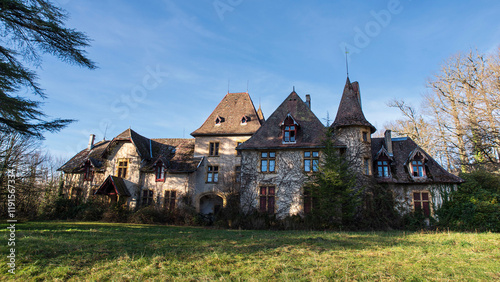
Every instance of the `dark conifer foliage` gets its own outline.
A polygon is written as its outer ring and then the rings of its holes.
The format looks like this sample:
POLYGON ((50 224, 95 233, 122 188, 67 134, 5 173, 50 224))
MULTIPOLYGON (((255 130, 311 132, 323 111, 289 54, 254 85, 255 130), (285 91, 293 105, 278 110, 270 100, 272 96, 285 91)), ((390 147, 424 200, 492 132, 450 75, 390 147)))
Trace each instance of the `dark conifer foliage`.
POLYGON ((84 33, 65 27, 66 14, 63 10, 53 5, 50 1, 42 0, 0 0, 0 132, 16 132, 43 139, 42 133, 47 131, 51 132, 58 131, 74 120, 67 119, 46 120, 46 116, 40 108, 41 103, 15 94, 26 89, 36 96, 46 98, 44 91, 37 82, 37 75, 29 66, 38 68, 41 64, 41 55, 50 54, 68 63, 91 69, 97 68, 95 63, 88 58, 83 48, 89 46, 90 39, 84 33))

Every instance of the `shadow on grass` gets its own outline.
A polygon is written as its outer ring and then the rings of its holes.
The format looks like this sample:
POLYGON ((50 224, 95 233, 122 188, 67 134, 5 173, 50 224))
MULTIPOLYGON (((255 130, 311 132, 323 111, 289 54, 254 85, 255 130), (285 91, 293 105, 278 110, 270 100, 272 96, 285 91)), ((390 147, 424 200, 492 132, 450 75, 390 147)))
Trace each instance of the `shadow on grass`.
POLYGON ((251 256, 260 252, 267 253, 274 253, 291 252, 301 249, 312 252, 319 253, 340 250, 360 250, 368 248, 385 247, 397 244, 413 244, 405 239, 403 232, 388 232, 364 233, 301 231, 278 231, 226 230, 209 229, 198 227, 186 227, 122 224, 95 223, 55 222, 31 222, 19 224, 17 234, 19 250, 19 256, 21 264, 36 264, 42 267, 55 264, 75 266, 79 268, 87 267, 105 261, 114 260, 125 257, 137 257, 150 258, 161 256, 167 259, 174 259, 178 261, 189 261, 193 259, 211 255, 215 253, 232 256, 251 256))

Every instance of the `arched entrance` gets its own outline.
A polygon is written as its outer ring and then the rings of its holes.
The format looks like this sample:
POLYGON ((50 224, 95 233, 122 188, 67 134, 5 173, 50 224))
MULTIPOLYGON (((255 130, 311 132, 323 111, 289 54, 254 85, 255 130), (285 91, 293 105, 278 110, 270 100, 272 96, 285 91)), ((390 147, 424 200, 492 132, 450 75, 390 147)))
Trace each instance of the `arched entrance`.
POLYGON ((206 194, 200 197, 199 202, 199 210, 201 214, 208 215, 214 215, 216 214, 223 208, 224 204, 224 199, 220 196, 216 194, 212 193, 208 194, 206 194))

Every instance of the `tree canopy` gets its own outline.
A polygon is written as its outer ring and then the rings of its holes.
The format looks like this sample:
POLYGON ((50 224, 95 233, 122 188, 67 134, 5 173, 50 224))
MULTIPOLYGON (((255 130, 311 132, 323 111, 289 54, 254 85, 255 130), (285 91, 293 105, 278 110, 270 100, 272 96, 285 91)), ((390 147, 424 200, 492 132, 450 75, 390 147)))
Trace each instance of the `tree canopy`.
POLYGON ((53 5, 50 1, 42 0, 0 0, 0 32, 2 36, 0 40, 0 132, 15 132, 43 139, 42 133, 47 131, 51 132, 58 131, 74 120, 68 119, 61 119, 47 120, 47 117, 40 108, 41 102, 16 95, 20 90, 28 89, 34 95, 44 99, 46 95, 43 90, 37 82, 37 75, 29 66, 36 67, 41 65, 41 55, 48 54, 55 56, 61 60, 68 63, 91 69, 96 68, 96 64, 87 57, 84 48, 89 46, 90 39, 83 33, 65 26, 66 14, 63 10, 53 5))

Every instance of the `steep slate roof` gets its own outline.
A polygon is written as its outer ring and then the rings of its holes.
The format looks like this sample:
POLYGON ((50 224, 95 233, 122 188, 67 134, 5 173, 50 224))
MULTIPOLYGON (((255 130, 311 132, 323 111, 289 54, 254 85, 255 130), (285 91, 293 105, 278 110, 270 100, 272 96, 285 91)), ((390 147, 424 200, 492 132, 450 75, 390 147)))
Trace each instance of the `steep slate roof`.
POLYGON ((66 173, 79 172, 83 171, 83 166, 88 159, 94 167, 95 170, 99 171, 102 167, 103 161, 102 156, 108 146, 109 146, 110 142, 108 139, 107 141, 103 140, 95 144, 93 148, 90 150, 87 148, 79 152, 62 166, 57 171, 62 171, 66 173))
POLYGON ((106 158, 106 153, 112 143, 120 141, 132 142, 136 148, 137 152, 142 159, 140 171, 152 171, 157 160, 161 160, 166 166, 168 171, 173 173, 188 172, 195 171, 201 159, 199 158, 193 158, 194 150, 194 139, 150 139, 143 136, 130 129, 128 129, 118 135, 110 141, 102 141, 94 145, 93 149, 89 150, 87 148, 81 151, 61 167, 58 170, 68 173, 74 173, 83 172, 84 165, 87 160, 90 160, 96 171, 104 171, 103 164, 106 158))
MULTIPOLYGON (((195 172, 202 159, 201 157, 193 157, 194 153, 195 139, 173 138, 161 138, 157 139, 152 139, 154 143, 166 145, 175 148, 169 160, 163 155, 159 158, 163 163, 166 167, 168 172, 172 173, 195 172)), ((149 164, 151 165, 150 169, 152 169, 156 161, 149 164)))
MULTIPOLYGON (((408 184, 413 183, 460 183, 464 181, 460 178, 450 173, 443 168, 429 155, 422 149, 411 139, 407 137, 408 138, 396 138, 392 139, 393 159, 391 162, 391 178, 376 178, 378 182, 385 183, 404 183, 408 184), (424 154, 427 159, 425 163, 427 178, 415 180, 411 177, 406 165, 411 153, 417 148, 424 154)), ((372 148, 372 155, 375 162, 376 155, 384 145, 386 149, 385 138, 372 138, 371 142, 372 148)))
POLYGON ((375 133, 376 128, 366 120, 361 107, 361 103, 359 86, 358 82, 351 83, 348 76, 341 100, 339 106, 335 120, 331 126, 333 128, 356 125, 367 126, 371 128, 371 133, 375 133))
POLYGON ((129 128, 115 137, 112 141, 131 141, 135 146, 137 150, 137 152, 141 157, 142 159, 146 159, 151 158, 151 152, 150 147, 151 149, 150 139, 147 138, 137 133, 129 128))
POLYGON ((242 150, 249 149, 263 149, 286 148, 298 148, 321 147, 324 136, 325 127, 294 90, 274 112, 270 115, 266 121, 252 137, 237 148, 242 150), (283 144, 282 130, 281 123, 284 121, 289 113, 299 125, 295 144, 283 144))
POLYGON ((253 103, 248 93, 228 93, 222 100, 206 120, 201 127, 190 134, 195 137, 205 135, 209 136, 220 135, 252 135, 261 126, 262 122, 256 111, 253 103), (241 124, 242 117, 247 116, 249 119, 245 125, 241 124), (217 126, 215 122, 218 116, 224 120, 217 126))

